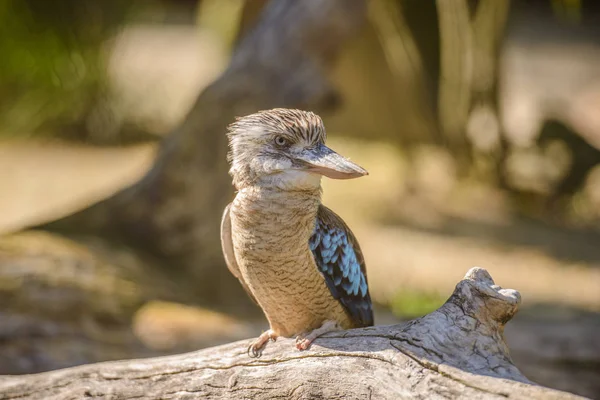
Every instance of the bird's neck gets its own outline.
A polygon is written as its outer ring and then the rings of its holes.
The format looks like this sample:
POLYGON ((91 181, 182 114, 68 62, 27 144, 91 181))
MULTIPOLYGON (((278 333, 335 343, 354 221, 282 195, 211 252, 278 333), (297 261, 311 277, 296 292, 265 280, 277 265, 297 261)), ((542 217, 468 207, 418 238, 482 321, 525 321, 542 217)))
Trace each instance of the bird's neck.
POLYGON ((307 190, 283 190, 279 188, 275 188, 256 186, 248 186, 238 192, 233 203, 233 211, 242 228, 257 229, 261 227, 272 227, 275 232, 280 229, 297 230, 299 235, 310 236, 313 231, 318 208, 321 203, 321 186, 307 190))

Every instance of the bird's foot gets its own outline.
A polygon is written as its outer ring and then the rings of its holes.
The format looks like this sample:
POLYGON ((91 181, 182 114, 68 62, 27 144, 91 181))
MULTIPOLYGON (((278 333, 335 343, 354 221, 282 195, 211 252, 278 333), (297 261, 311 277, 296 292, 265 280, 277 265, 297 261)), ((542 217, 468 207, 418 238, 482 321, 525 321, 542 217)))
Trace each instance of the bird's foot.
POLYGON ((329 320, 323 323, 321 327, 314 330, 308 333, 299 335, 296 338, 296 348, 301 351, 308 349, 314 340, 318 337, 326 333, 339 330, 341 329, 337 322, 329 320))
POLYGON ((271 329, 267 330, 269 331, 264 332, 249 346, 248 351, 248 355, 253 358, 257 358, 261 356, 264 349, 264 347, 269 340, 276 341, 278 335, 271 329))

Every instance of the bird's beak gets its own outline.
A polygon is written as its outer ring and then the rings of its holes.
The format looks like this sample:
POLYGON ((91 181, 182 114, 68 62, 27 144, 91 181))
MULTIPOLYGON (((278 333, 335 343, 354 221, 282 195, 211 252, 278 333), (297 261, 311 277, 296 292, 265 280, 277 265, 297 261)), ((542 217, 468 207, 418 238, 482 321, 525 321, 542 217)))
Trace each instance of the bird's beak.
POLYGON ((322 144, 313 148, 304 150, 297 158, 302 164, 302 168, 311 172, 319 174, 334 179, 349 179, 356 178, 369 174, 366 170, 322 144))

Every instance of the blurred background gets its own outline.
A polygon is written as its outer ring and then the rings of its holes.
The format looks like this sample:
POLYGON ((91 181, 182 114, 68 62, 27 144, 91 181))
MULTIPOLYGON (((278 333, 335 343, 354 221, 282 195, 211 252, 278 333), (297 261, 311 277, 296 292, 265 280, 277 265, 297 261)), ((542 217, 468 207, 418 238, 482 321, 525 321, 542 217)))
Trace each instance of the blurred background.
POLYGON ((520 290, 523 300, 519 313, 506 327, 506 337, 515 363, 532 381, 600 399, 600 3, 593 0, 314 0, 298 2, 283 0, 102 0, 0 0, 0 316, 0 374, 31 373, 97 361, 176 353, 255 336, 267 327, 265 320, 224 266, 220 248, 219 223, 223 208, 234 197, 226 164, 225 127, 237 116, 273 107, 308 108, 323 116, 331 147, 368 169, 369 177, 344 182, 324 180, 324 202, 349 222, 365 253, 377 324, 390 324, 423 315, 439 307, 471 266, 485 267, 500 286, 520 290))

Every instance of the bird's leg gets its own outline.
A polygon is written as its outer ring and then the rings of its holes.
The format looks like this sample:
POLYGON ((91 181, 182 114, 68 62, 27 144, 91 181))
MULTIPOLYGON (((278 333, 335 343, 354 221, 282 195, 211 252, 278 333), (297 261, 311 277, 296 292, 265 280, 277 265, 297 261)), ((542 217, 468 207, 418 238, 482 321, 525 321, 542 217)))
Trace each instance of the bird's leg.
POLYGON ((308 349, 313 341, 318 337, 326 333, 339 330, 341 329, 337 322, 328 320, 323 323, 321 327, 314 330, 308 333, 300 335, 296 337, 296 348, 299 350, 304 350, 308 349))
POLYGON ((265 345, 269 340, 276 341, 278 336, 274 330, 270 329, 264 332, 249 346, 248 351, 249 356, 255 358, 260 357, 263 349, 265 345))

